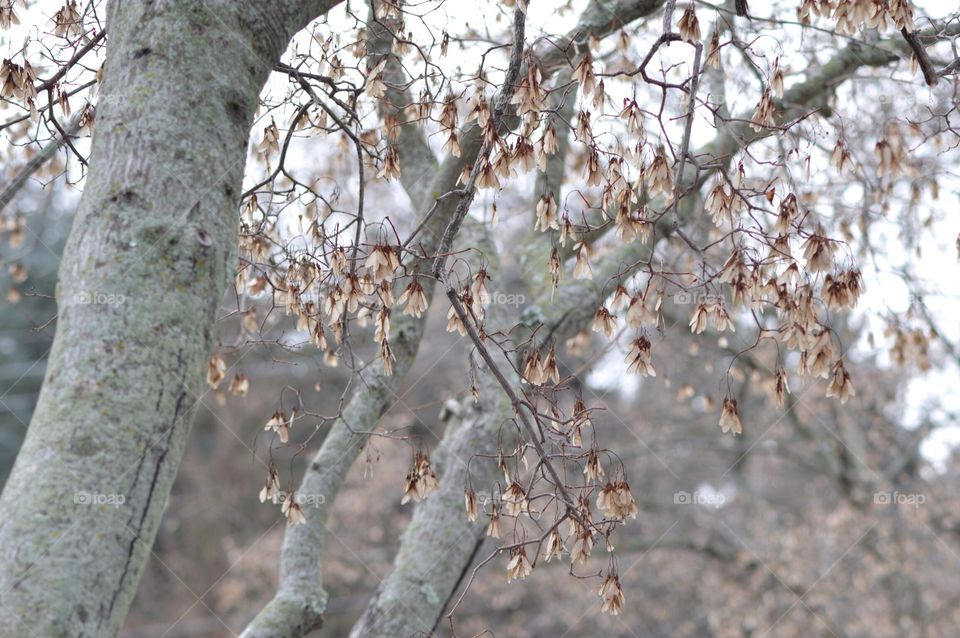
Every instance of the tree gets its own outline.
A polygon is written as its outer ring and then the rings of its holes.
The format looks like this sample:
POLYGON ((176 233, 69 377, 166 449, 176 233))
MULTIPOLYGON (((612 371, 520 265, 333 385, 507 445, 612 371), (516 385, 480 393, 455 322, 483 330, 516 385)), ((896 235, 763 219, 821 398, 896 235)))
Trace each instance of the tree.
MULTIPOLYGON (((82 198, 60 268, 56 337, 35 414, 0 503, 0 626, 6 635, 112 635, 118 632, 144 567, 185 445, 192 407, 206 384, 246 395, 251 380, 238 373, 227 381, 227 363, 271 342, 286 352, 320 352, 324 365, 347 367, 350 378, 335 415, 315 412, 298 390, 282 392, 266 422, 263 499, 279 505, 288 522, 276 596, 250 623, 243 636, 302 636, 320 625, 326 607, 322 555, 329 509, 355 460, 376 432, 424 338, 428 306, 443 304, 449 326, 473 344, 468 366, 472 405, 459 411, 436 451, 414 449, 402 498, 419 502, 390 572, 353 630, 353 636, 395 636, 435 630, 481 567, 503 553, 510 578, 524 579, 544 555, 568 553, 576 571, 597 548, 613 548, 625 520, 637 517, 636 483, 593 425, 596 416, 579 389, 577 354, 596 332, 626 345, 626 371, 654 378, 668 325, 687 324, 694 335, 713 330, 735 342, 716 409, 721 434, 739 435, 748 423, 734 369, 745 362, 769 382, 780 405, 803 377, 828 379, 826 394, 845 403, 855 392, 839 317, 856 306, 864 284, 859 260, 875 248, 878 212, 909 201, 897 223, 911 228, 938 184, 938 144, 951 139, 952 96, 941 90, 930 108, 891 114, 889 100, 851 116, 861 94, 902 95, 899 81, 917 87, 910 60, 932 88, 953 71, 949 41, 960 33, 956 16, 919 17, 907 1, 783 2, 766 21, 750 21, 744 3, 591 0, 564 35, 544 35, 549 11, 533 3, 505 2, 502 33, 455 32, 411 4, 375 1, 363 17, 324 1, 221 3, 183 1, 163 4, 111 2, 103 25, 98 4, 68 2, 53 18, 49 75, 40 80, 27 48, 3 62, 4 95, 20 111, 7 125, 49 156, 66 152, 82 176, 82 198), (502 302, 505 249, 513 249, 530 302, 521 312, 502 302), (371 210, 367 194, 395 180, 413 213, 371 210), (316 436, 323 441, 295 490, 282 460, 302 453, 316 436), (96 100, 69 119, 69 97, 96 88, 96 100), (306 168, 298 153, 332 149, 335 140, 343 151, 306 168), (500 216, 523 240, 505 240, 495 222, 500 216), (87 160, 77 130, 96 130, 87 160), (217 312, 232 280, 232 313, 217 312), (501 543, 484 557, 480 550, 491 535, 501 543), (860 87, 860 73, 869 73, 877 87, 860 87), (432 559, 437 547, 449 544, 439 566, 432 559), (515 194, 533 188, 534 206, 515 194), (25 125, 44 123, 46 138, 25 125)), ((603 609, 617 614, 624 602, 614 552, 599 578, 603 609)), ((38 165, 25 163, 0 201, 7 202, 38 165)), ((7 3, 3 23, 23 9, 7 3)))

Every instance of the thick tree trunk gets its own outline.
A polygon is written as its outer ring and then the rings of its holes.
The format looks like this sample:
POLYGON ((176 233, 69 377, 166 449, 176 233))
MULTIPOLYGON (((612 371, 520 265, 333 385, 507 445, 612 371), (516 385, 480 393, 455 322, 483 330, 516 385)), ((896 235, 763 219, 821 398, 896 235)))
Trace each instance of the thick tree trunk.
POLYGON ((262 85, 296 21, 283 6, 209 1, 132 2, 110 2, 108 53, 89 174, 60 270, 57 331, 40 398, 26 439, 0 501, 0 636, 105 636, 117 634, 143 571, 185 444, 191 412, 215 335, 216 311, 235 266, 238 205, 250 123, 262 85))

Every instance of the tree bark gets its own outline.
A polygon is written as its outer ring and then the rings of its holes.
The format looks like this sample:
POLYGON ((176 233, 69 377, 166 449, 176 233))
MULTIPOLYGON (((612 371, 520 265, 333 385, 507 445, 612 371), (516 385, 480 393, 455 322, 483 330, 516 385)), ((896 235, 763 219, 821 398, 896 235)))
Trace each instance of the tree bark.
MULTIPOLYGON (((109 636, 118 633, 148 557, 186 441, 191 411, 202 384, 201 375, 215 337, 216 310, 235 269, 239 197, 250 125, 262 85, 295 29, 306 19, 285 3, 243 3, 189 0, 160 2, 110 2, 107 58, 88 178, 62 262, 57 293, 58 325, 40 398, 26 439, 0 501, 0 636, 109 636)), ((313 2, 297 4, 325 11, 333 3, 313 2)))

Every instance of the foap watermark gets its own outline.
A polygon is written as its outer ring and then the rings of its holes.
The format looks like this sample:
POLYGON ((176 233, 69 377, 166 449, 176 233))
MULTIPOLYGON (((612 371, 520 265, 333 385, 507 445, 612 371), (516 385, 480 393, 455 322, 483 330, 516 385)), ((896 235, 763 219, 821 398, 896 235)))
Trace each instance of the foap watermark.
POLYGON ((117 508, 124 505, 126 499, 125 494, 92 492, 81 491, 74 494, 74 504, 88 506, 111 506, 117 508))
POLYGON ((486 491, 480 491, 475 493, 477 501, 481 506, 485 506, 494 504, 499 503, 501 499, 486 491))
POLYGON ((925 97, 921 94, 910 91, 903 91, 899 92, 885 92, 880 94, 877 99, 877 103, 883 108, 887 108, 892 117, 902 120, 919 121, 934 117, 936 102, 932 96, 925 97))
POLYGON ((925 494, 907 493, 896 491, 891 492, 881 491, 874 493, 874 504, 879 505, 911 506, 917 508, 925 503, 926 499, 925 494))
POLYGON ((723 493, 715 490, 705 491, 698 490, 693 492, 681 491, 674 493, 673 500, 675 505, 691 505, 710 506, 716 508, 723 506, 726 502, 726 498, 723 493))
MULTIPOLYGON (((326 497, 322 494, 315 494, 299 492, 293 493, 294 502, 302 509, 309 507, 318 507, 324 505, 326 502, 326 497)), ((278 503, 281 503, 291 495, 288 494, 281 494, 278 503)))
POLYGON ((491 295, 490 300, 491 304, 513 307, 519 307, 525 305, 526 301, 526 297, 522 294, 511 294, 499 292, 496 292, 491 295))
POLYGON ((672 298, 675 305, 693 305, 717 300, 718 296, 714 294, 712 295, 702 291, 692 291, 682 290, 673 294, 672 298))
POLYGON ((96 291, 92 292, 84 291, 75 294, 75 300, 77 304, 84 305, 99 305, 116 306, 123 305, 126 301, 125 296, 121 294, 107 293, 96 291))

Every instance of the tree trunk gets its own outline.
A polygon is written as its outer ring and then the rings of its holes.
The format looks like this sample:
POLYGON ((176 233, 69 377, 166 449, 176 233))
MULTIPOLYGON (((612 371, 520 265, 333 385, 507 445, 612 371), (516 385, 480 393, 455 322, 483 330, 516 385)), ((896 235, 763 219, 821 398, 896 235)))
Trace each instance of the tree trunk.
POLYGON ((202 391, 202 374, 214 340, 218 306, 235 266, 239 196, 250 124, 262 84, 285 45, 295 19, 282 2, 274 5, 200 1, 110 2, 108 51, 89 175, 61 265, 57 296, 59 319, 44 384, 26 439, 0 501, 0 636, 108 636, 119 630, 148 557, 186 441, 191 410, 202 391))

